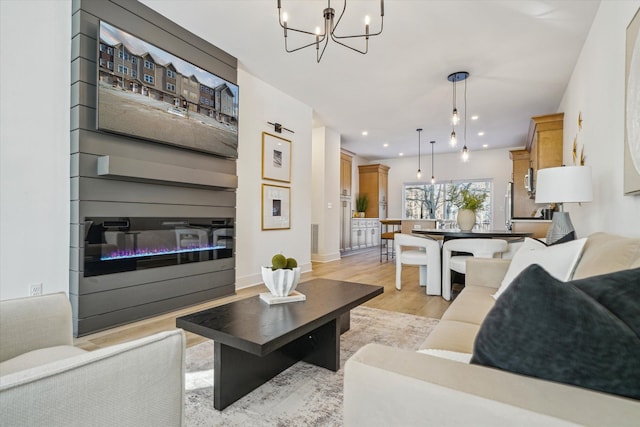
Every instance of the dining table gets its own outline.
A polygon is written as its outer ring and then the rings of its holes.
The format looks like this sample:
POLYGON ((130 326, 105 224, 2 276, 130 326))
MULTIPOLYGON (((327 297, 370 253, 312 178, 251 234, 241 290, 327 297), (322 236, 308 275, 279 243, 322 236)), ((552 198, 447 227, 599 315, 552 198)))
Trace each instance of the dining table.
POLYGON ((465 231, 458 229, 415 229, 411 231, 414 234, 424 235, 432 237, 437 236, 441 236, 444 241, 459 238, 491 238, 514 239, 530 237, 534 234, 531 232, 518 232, 504 229, 490 230, 477 230, 465 231))

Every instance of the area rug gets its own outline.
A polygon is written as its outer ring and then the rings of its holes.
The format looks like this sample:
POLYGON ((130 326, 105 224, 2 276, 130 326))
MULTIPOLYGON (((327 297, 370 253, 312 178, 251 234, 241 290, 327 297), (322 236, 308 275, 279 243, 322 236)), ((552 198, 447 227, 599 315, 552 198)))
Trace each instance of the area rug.
POLYGON ((342 408, 344 364, 360 347, 372 342, 405 349, 417 350, 439 320, 365 307, 357 307, 351 311, 351 328, 341 336, 341 369, 335 372, 303 362, 297 363, 222 411, 213 409, 213 341, 208 341, 187 349, 185 427, 222 426, 342 426, 342 408))

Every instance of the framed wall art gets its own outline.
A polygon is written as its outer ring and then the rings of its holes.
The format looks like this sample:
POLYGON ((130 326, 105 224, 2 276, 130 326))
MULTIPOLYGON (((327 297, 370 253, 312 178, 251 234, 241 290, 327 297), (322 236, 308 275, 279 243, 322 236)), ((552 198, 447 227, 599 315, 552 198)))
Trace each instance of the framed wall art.
POLYGON ((625 119, 624 167, 624 194, 629 195, 640 195, 640 10, 638 10, 627 28, 626 35, 626 59, 625 76, 626 80, 625 119))
POLYGON ((291 141, 263 131, 262 136, 262 178, 275 181, 291 183, 291 141))
POLYGON ((278 230, 290 228, 290 188, 286 187, 266 184, 262 184, 262 230, 278 230))

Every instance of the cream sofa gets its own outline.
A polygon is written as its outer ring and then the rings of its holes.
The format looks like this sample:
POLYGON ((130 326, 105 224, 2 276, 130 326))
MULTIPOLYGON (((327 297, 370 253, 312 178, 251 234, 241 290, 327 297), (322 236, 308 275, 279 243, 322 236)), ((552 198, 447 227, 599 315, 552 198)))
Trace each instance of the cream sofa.
MULTIPOLYGON (((571 426, 579 425, 600 426, 640 426, 640 401, 594 391, 431 355, 373 344, 369 344, 358 351, 345 365, 344 396, 344 420, 346 426, 571 426)), ((475 337, 483 320, 496 301, 493 297, 509 266, 509 259, 473 259, 467 262, 466 286, 444 314, 441 321, 424 342, 422 348, 472 354, 475 337)), ((631 239, 604 233, 595 233, 588 238, 573 277, 577 279, 640 266, 640 239, 631 239)))
POLYGON ((180 330, 161 333, 119 345, 88 352, 73 346, 71 308, 66 294, 59 293, 41 296, 0 301, 0 426, 83 426, 181 426, 183 422, 185 341, 184 333, 180 330))

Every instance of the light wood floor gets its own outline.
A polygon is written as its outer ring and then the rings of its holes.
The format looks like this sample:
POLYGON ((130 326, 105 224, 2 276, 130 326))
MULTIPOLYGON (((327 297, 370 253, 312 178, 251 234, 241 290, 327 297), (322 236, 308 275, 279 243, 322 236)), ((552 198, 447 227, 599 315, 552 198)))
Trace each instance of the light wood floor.
MULTIPOLYGON (((303 274, 302 281, 320 277, 324 278, 385 286, 383 294, 365 303, 365 306, 439 319, 450 304, 439 296, 427 296, 424 287, 418 286, 418 266, 402 266, 402 291, 395 290, 395 264, 394 260, 380 262, 378 247, 365 251, 346 256, 340 260, 327 263, 313 263, 312 272, 303 274)), ((180 316, 248 297, 267 291, 263 285, 238 290, 235 295, 222 298, 137 322, 78 338, 75 341, 75 345, 88 350, 92 350, 150 335, 154 333, 175 328, 175 319, 180 316)), ((205 339, 197 335, 187 332, 187 347, 204 341, 205 339)))

